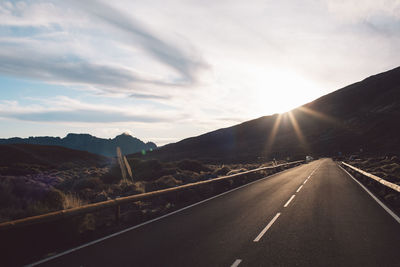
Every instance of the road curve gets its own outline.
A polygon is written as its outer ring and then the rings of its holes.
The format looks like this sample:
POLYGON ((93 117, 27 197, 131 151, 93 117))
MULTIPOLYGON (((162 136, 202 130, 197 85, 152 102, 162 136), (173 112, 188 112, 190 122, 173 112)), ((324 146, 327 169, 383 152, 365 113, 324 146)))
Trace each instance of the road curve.
POLYGON ((280 173, 169 216, 132 230, 41 263, 39 266, 222 266, 400 266, 398 247, 400 243, 400 224, 392 217, 374 200, 347 174, 330 159, 321 159, 280 173))

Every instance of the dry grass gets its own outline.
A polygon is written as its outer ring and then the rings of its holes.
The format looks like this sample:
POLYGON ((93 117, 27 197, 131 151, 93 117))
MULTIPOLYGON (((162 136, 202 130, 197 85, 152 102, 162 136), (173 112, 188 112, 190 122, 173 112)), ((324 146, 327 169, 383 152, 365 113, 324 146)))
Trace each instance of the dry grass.
POLYGON ((80 198, 75 194, 68 193, 70 194, 65 194, 65 196, 63 204, 63 208, 65 209, 69 209, 79 207, 84 205, 87 204, 87 201, 85 201, 80 198))

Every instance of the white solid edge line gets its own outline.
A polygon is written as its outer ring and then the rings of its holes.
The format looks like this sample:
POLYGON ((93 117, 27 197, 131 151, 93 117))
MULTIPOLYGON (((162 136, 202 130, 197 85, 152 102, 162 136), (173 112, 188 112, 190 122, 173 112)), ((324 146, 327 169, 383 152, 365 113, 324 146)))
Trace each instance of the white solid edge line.
POLYGON ((250 185, 264 180, 285 172, 292 170, 301 166, 307 166, 305 165, 300 165, 295 167, 287 169, 282 171, 265 177, 249 183, 230 190, 204 200, 198 202, 180 209, 172 212, 153 219, 131 227, 109 235, 87 243, 71 249, 65 251, 49 257, 30 264, 24 265, 27 267, 35 266, 54 259, 65 255, 75 251, 95 244, 105 240, 119 235, 135 229, 140 227, 162 219, 190 208, 219 197, 237 190, 250 185))
POLYGON ((284 208, 286 208, 294 198, 295 196, 296 195, 292 195, 290 199, 288 200, 284 206, 284 208))
POLYGON ((232 265, 230 266, 232 267, 236 267, 243 261, 240 259, 236 259, 232 265))
POLYGON ((280 215, 282 213, 277 213, 275 216, 268 224, 260 233, 253 241, 254 242, 258 242, 262 237, 268 230, 277 219, 280 215))
POLYGON ((297 193, 300 192, 301 188, 302 190, 303 185, 301 185, 296 191, 297 193))
POLYGON ((348 172, 344 168, 339 165, 338 166, 345 172, 356 182, 374 199, 384 210, 388 213, 399 223, 400 223, 400 218, 392 211, 381 201, 371 192, 362 184, 348 172))

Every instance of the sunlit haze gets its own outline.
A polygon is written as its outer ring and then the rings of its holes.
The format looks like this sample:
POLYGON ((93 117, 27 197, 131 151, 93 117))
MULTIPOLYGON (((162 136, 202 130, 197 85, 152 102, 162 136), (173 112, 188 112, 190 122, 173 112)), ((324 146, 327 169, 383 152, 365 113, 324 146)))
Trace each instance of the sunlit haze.
POLYGON ((285 112, 344 86, 372 75, 398 66, 400 59, 400 1, 377 1, 317 1, 308 0, 300 1, 104 1, 8 1, 0 0, 0 138, 16 136, 22 137, 47 135, 64 137, 68 132, 85 133, 108 138, 126 132, 146 141, 151 141, 161 145, 266 115, 285 112))

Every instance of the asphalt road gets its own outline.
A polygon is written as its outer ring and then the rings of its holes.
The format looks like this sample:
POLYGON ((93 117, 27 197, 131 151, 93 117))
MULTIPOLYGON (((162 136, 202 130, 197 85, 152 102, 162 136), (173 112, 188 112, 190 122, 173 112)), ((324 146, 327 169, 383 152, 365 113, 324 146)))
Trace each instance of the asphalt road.
POLYGON ((350 177, 330 159, 322 159, 280 173, 169 216, 86 247, 74 251, 40 264, 40 266, 235 266, 400 266, 400 224, 391 216, 350 177))

